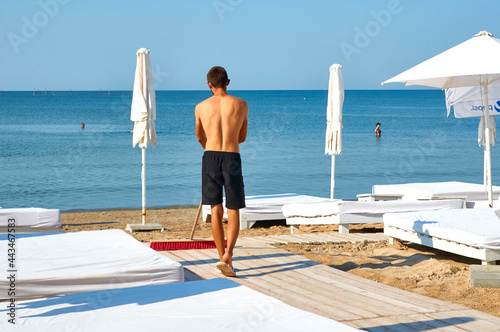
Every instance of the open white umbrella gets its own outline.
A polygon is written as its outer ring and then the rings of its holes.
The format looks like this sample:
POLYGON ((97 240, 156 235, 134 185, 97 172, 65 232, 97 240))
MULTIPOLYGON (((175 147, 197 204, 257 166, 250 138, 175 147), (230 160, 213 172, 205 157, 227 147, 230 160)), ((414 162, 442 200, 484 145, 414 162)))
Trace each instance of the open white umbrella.
MULTIPOLYGON (((482 109, 488 109, 489 101, 488 91, 490 86, 500 84, 500 40, 485 31, 482 31, 472 38, 428 60, 423 62, 408 70, 382 83, 383 84, 395 82, 407 83, 405 85, 421 85, 440 88, 442 89, 479 86, 482 92, 482 109)), ((484 121, 485 132, 484 137, 485 159, 485 185, 488 192, 489 203, 492 207, 491 156, 490 122, 490 118, 487 113, 481 111, 484 121)))
POLYGON ((142 151, 142 171, 141 175, 142 181, 142 225, 146 225, 146 149, 151 142, 155 146, 157 141, 154 122, 156 118, 156 105, 154 85, 149 55, 150 51, 144 48, 137 50, 137 61, 134 84, 133 95, 131 110, 131 120, 134 121, 133 140, 133 148, 138 144, 142 151))
POLYGON ((330 198, 334 199, 335 173, 335 156, 341 154, 342 150, 342 110, 344 99, 344 89, 342 73, 342 66, 338 64, 333 64, 330 68, 327 107, 327 126, 326 131, 325 154, 332 156, 331 177, 331 187, 330 198))

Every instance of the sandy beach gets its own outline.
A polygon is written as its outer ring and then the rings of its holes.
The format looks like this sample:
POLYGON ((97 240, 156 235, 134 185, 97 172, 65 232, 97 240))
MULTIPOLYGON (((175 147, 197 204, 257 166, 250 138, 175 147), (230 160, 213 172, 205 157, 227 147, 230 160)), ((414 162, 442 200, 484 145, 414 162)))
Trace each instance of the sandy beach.
MULTIPOLYGON (((479 261, 463 257, 405 242, 392 246, 385 241, 376 243, 365 242, 353 244, 326 245, 285 245, 280 247, 295 254, 303 255, 309 259, 375 281, 419 294, 454 303, 495 315, 500 317, 500 289, 482 288, 469 288, 469 264, 479 264, 479 261)), ((198 209, 194 206, 147 210, 147 223, 162 223, 164 231, 138 232, 130 233, 134 238, 146 244, 151 240, 174 239, 188 239, 198 209)), ((141 210, 111 210, 107 211, 77 212, 62 213, 63 231, 67 232, 112 229, 124 229, 128 223, 141 223, 141 210)), ((290 230, 284 222, 258 223, 252 228, 241 230, 240 237, 247 237, 268 235, 289 234, 290 230)), ((297 233, 337 232, 338 228, 334 225, 314 226, 301 225, 297 233)), ((382 225, 378 224, 351 225, 351 232, 382 232, 382 225)), ((196 230, 194 238, 211 238, 210 224, 200 221, 196 230)))

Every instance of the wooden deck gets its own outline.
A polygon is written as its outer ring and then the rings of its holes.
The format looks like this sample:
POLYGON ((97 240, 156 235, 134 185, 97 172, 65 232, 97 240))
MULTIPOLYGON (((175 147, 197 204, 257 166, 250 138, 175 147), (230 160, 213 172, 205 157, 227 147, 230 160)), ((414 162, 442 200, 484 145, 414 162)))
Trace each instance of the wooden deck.
MULTIPOLYGON (((232 280, 298 308, 322 315, 359 329, 371 331, 500 331, 500 318, 461 306, 415 294, 365 279, 318 263, 274 247, 271 243, 333 243, 365 241, 377 241, 387 239, 383 234, 338 233, 333 234, 284 235, 267 237, 240 238, 235 249, 234 265, 238 276, 232 280)), ((214 270, 218 255, 215 249, 197 250, 159 251, 164 255, 184 265, 186 281, 224 277, 214 270)))

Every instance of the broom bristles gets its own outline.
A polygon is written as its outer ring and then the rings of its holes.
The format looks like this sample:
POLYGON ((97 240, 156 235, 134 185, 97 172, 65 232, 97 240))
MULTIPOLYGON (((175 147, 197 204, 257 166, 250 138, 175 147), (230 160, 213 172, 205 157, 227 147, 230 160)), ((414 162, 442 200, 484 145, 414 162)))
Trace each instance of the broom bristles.
POLYGON ((212 240, 176 240, 172 241, 150 241, 150 248, 160 251, 175 250, 203 249, 209 249, 216 248, 215 242, 212 240))

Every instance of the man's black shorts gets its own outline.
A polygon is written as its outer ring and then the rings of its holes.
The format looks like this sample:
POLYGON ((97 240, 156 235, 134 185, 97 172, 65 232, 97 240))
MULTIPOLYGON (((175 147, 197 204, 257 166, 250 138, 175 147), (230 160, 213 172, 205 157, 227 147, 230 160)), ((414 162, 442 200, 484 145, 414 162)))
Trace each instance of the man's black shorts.
POLYGON ((226 207, 230 209, 240 209, 245 207, 245 197, 240 154, 233 152, 209 151, 205 151, 202 161, 202 201, 204 205, 215 205, 223 203, 222 187, 224 187, 226 196, 226 207))

